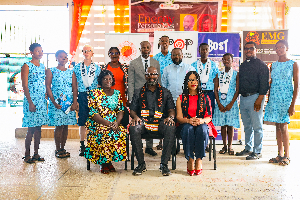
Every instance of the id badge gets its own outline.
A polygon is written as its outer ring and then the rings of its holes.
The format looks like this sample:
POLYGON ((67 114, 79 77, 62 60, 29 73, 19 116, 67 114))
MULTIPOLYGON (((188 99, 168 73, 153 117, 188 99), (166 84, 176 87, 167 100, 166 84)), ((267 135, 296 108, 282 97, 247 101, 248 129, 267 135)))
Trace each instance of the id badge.
POLYGON ((206 87, 206 83, 201 83, 201 86, 203 90, 206 90, 207 86, 206 87))
POLYGON ((226 93, 222 93, 221 95, 221 99, 224 100, 227 98, 227 94, 226 93))

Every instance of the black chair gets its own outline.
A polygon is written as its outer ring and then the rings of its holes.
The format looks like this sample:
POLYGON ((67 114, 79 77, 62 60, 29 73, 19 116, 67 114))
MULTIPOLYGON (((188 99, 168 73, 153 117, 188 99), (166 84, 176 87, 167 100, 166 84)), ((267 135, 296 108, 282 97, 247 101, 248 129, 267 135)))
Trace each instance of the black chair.
MULTIPOLYGON (((215 139, 213 135, 210 135, 209 138, 209 161, 211 161, 211 154, 213 150, 214 167, 214 169, 215 171, 217 167, 216 162, 216 152, 215 139)), ((180 144, 179 140, 181 139, 181 134, 180 136, 181 129, 177 127, 176 130, 176 154, 180 152, 180 144)))
MULTIPOLYGON (((127 158, 125 161, 125 170, 127 170, 127 161, 129 161, 129 134, 127 134, 126 139, 126 144, 127 158)), ((87 158, 87 170, 90 170, 90 162, 87 158)))
MULTIPOLYGON (((141 137, 143 139, 163 139, 163 135, 156 133, 152 132, 149 134, 142 134, 141 137)), ((171 155, 172 159, 172 170, 175 170, 176 168, 176 147, 175 142, 176 138, 174 141, 174 143, 172 149, 171 155)), ((132 147, 131 162, 131 170, 134 170, 134 157, 135 153, 133 148, 132 147)), ((127 153, 129 152, 128 150, 127 153)))

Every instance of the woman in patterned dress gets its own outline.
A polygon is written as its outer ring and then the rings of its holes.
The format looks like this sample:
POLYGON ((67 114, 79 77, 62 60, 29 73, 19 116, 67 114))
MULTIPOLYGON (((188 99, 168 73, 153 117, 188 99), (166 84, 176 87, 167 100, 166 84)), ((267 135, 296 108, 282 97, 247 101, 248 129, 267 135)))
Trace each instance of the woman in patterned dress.
POLYGON ((234 132, 234 128, 240 128, 239 111, 237 100, 239 93, 239 77, 238 72, 233 70, 232 66, 233 58, 233 54, 227 53, 223 55, 222 61, 225 67, 222 71, 219 71, 215 79, 214 87, 214 91, 217 104, 212 121, 215 126, 221 126, 221 133, 223 141, 223 148, 219 152, 220 154, 224 154, 228 151, 228 155, 234 155, 234 151, 232 147, 233 136, 234 132), (227 134, 228 136, 228 150, 226 144, 227 142, 227 134))
POLYGON ((25 153, 24 162, 30 163, 34 163, 36 161, 44 161, 44 158, 40 157, 38 153, 39 146, 41 137, 41 126, 48 124, 47 105, 46 97, 45 78, 45 66, 39 62, 43 55, 43 51, 41 45, 37 43, 34 43, 30 45, 29 49, 32 56, 32 60, 26 63, 22 66, 21 73, 22 84, 24 92, 24 96, 23 109, 24 116, 22 126, 28 128, 27 134, 25 140, 25 153), (34 135, 34 154, 31 158, 30 154, 30 150, 31 140, 34 135))
POLYGON ((107 70, 102 70, 98 78, 98 82, 99 88, 90 91, 89 98, 89 117, 86 123, 86 127, 88 131, 86 151, 84 156, 90 161, 94 163, 102 166, 101 173, 107 174, 110 172, 116 172, 111 162, 125 161, 127 155, 126 148, 126 136, 127 132, 123 125, 120 124, 124 113, 124 109, 121 97, 120 91, 111 88, 115 83, 114 77, 111 71, 107 70))
POLYGON ((276 128, 276 134, 278 149, 278 156, 269 160, 270 163, 278 163, 283 166, 290 164, 289 149, 289 138, 288 129, 289 117, 295 114, 295 104, 297 97, 298 93, 299 73, 299 69, 298 64, 294 61, 288 59, 286 54, 288 50, 288 43, 284 40, 280 40, 276 43, 275 48, 276 52, 279 57, 278 61, 273 63, 271 69, 271 85, 269 93, 268 102, 265 111, 264 121, 275 122, 276 128), (294 81, 294 88, 293 85, 293 79, 294 81))
MULTIPOLYGON (((46 88, 47 94, 50 100, 48 113, 50 121, 49 122, 49 126, 55 126, 54 134, 54 138, 56 147, 55 155, 57 158, 61 158, 70 157, 70 153, 65 150, 64 147, 67 139, 68 131, 68 125, 76 125, 76 116, 75 111, 65 111, 65 105, 62 109, 62 105, 58 100, 65 96, 67 98, 73 101, 72 84, 72 78, 73 70, 65 68, 65 65, 68 61, 68 57, 66 52, 62 50, 58 50, 55 55, 58 62, 58 66, 48 69, 46 73, 46 88)), ((69 106, 71 106, 71 101, 69 106)))

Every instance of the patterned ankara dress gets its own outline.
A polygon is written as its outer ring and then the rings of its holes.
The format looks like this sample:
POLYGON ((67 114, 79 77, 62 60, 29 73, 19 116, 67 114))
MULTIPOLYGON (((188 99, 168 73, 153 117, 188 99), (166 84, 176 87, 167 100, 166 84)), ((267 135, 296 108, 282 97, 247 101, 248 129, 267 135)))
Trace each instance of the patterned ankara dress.
POLYGON ((121 97, 120 91, 114 89, 114 94, 111 96, 106 96, 106 95, 101 88, 90 90, 89 103, 88 101, 89 109, 89 117, 85 125, 88 131, 86 150, 84 157, 96 164, 100 164, 112 162, 125 161, 127 156, 126 147, 126 137, 127 131, 123 126, 119 125, 120 132, 115 132, 107 126, 98 123, 93 120, 93 116, 98 113, 102 118, 111 122, 116 121, 117 114, 124 109, 121 97))
MULTIPOLYGON (((59 97, 62 93, 67 96, 73 99, 72 86, 72 78, 73 70, 71 69, 67 69, 66 71, 62 71, 54 67, 50 69, 52 74, 52 84, 51 89, 53 96, 55 100, 59 98, 59 97)), ((50 100, 49 102, 48 113, 50 122, 49 123, 50 126, 74 125, 77 123, 75 111, 71 111, 67 114, 66 114, 60 109, 55 108, 54 104, 50 100)))
POLYGON ((288 110, 291 104, 292 99, 293 95, 293 67, 294 61, 290 60, 285 62, 276 62, 272 64, 271 77, 272 81, 270 89, 270 94, 269 99, 265 111, 264 121, 279 123, 289 123, 289 115, 288 110))
MULTIPOLYGON (((240 128, 239 111, 237 100, 236 100, 230 110, 225 112, 226 113, 221 112, 218 106, 218 104, 216 104, 214 113, 212 121, 215 126, 226 126, 224 125, 232 126, 235 128, 240 128)), ((225 107, 231 102, 233 98, 236 91, 236 81, 237 71, 233 71, 233 74, 230 81, 229 88, 227 94, 227 98, 224 100, 221 99, 221 93, 220 91, 218 92, 219 96, 220 103, 225 107)), ((218 72, 218 76, 220 79, 221 72, 218 72)))
POLYGON ((44 65, 40 63, 40 66, 36 66, 30 62, 28 62, 24 64, 27 64, 29 68, 28 81, 28 86, 30 97, 33 103, 36 107, 36 111, 34 112, 30 112, 29 109, 29 104, 27 99, 25 95, 24 94, 23 110, 24 116, 23 120, 22 127, 36 127, 48 124, 47 106, 47 102, 45 96, 46 91, 45 82, 45 67, 44 65))

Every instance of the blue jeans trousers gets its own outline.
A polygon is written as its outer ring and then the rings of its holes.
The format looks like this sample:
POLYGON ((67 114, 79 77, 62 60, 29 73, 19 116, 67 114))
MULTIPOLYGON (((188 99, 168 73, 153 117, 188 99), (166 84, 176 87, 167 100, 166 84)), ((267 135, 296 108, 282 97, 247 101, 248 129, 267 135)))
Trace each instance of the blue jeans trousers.
POLYGON ((265 97, 262 101, 261 105, 261 109, 257 113, 254 109, 254 104, 259 95, 258 93, 247 97, 240 96, 240 110, 242 121, 244 126, 245 138, 245 149, 249 151, 253 151, 255 153, 261 153, 262 148, 263 130, 263 112, 265 97), (254 147, 253 144, 253 138, 254 140, 254 147))

